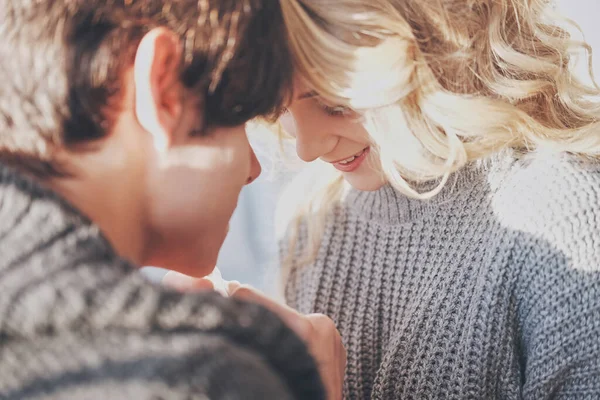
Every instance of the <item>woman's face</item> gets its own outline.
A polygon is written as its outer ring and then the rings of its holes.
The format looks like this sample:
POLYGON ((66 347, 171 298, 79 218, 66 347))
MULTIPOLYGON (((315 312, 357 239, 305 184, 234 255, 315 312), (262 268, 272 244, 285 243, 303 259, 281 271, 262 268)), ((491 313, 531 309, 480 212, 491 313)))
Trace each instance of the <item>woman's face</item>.
POLYGON ((320 159, 340 171, 348 183, 358 190, 371 191, 379 189, 385 182, 381 171, 379 159, 371 148, 372 143, 368 134, 357 115, 346 108, 324 104, 316 93, 304 84, 301 79, 297 78, 294 85, 294 95, 292 103, 288 108, 289 113, 282 120, 285 130, 295 137, 297 154, 305 163, 320 159))

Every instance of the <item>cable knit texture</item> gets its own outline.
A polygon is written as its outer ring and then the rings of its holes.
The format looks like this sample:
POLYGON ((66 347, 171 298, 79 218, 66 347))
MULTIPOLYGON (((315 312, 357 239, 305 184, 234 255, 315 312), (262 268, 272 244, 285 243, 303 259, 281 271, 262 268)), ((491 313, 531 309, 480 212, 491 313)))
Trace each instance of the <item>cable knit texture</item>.
POLYGON ((325 313, 337 322, 349 354, 345 393, 347 399, 600 399, 600 164, 580 161, 565 155, 538 155, 520 159, 509 153, 461 170, 437 198, 427 201, 408 199, 387 186, 376 192, 351 191, 332 212, 316 260, 310 266, 293 266, 285 293, 290 304, 301 311, 325 313))
POLYGON ((54 194, 0 165, 0 399, 29 399, 137 399, 320 399, 324 397, 318 373, 302 342, 272 314, 261 307, 224 298, 214 293, 187 295, 167 291, 146 281, 130 264, 119 258, 97 228, 54 194))

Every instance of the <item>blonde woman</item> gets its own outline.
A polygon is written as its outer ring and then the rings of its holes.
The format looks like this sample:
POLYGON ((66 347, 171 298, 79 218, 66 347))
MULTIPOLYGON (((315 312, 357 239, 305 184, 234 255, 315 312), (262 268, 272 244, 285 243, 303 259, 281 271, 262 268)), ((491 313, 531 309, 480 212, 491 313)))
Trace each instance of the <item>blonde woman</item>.
POLYGON ((546 0, 288 0, 281 2, 298 68, 293 99, 289 107, 299 158, 316 164, 307 180, 296 182, 283 202, 285 214, 294 205, 282 253, 286 271, 286 297, 289 304, 304 313, 324 313, 334 319, 349 351, 344 394, 349 399, 600 399, 600 92, 592 80, 587 84, 573 77, 572 64, 579 49, 586 56, 591 48, 563 30, 546 0))

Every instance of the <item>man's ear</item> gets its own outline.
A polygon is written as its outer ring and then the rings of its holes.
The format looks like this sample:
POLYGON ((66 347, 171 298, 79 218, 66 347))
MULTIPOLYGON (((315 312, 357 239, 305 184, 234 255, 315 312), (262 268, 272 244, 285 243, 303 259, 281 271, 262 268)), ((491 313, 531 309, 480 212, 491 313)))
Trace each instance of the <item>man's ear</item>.
POLYGON ((155 28, 146 34, 141 41, 136 54, 134 66, 135 106, 136 116, 140 125, 152 135, 156 146, 161 149, 168 148, 183 111, 183 87, 180 81, 180 68, 182 60, 181 40, 176 34, 165 28, 155 28))

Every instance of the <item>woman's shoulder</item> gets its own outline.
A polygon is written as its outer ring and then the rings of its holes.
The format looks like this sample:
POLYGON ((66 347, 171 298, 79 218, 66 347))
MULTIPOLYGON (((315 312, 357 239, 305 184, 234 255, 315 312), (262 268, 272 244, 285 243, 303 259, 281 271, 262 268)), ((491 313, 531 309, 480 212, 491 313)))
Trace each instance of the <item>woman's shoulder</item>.
POLYGON ((540 390, 541 385, 551 382, 563 382, 566 390, 577 381, 575 377, 584 375, 598 367, 600 325, 595 322, 600 305, 600 162, 568 155, 550 155, 536 154, 514 161, 498 184, 494 204, 498 218, 507 230, 516 231, 513 250, 508 258, 514 272, 515 293, 523 347, 527 358, 528 375, 532 377, 529 390, 540 390))
POLYGON ((493 193, 492 206, 495 218, 505 229, 518 233, 529 249, 550 249, 571 266, 581 269, 600 271, 600 160, 585 159, 566 154, 533 154, 518 159, 514 159, 502 173, 498 173, 492 180, 493 193))
POLYGON ((581 228, 600 229, 600 159, 583 158, 567 154, 547 154, 537 153, 514 159, 509 163, 505 163, 500 172, 490 175, 490 184, 493 189, 492 205, 496 214, 500 220, 521 230, 545 229, 550 225, 577 220, 581 228))

